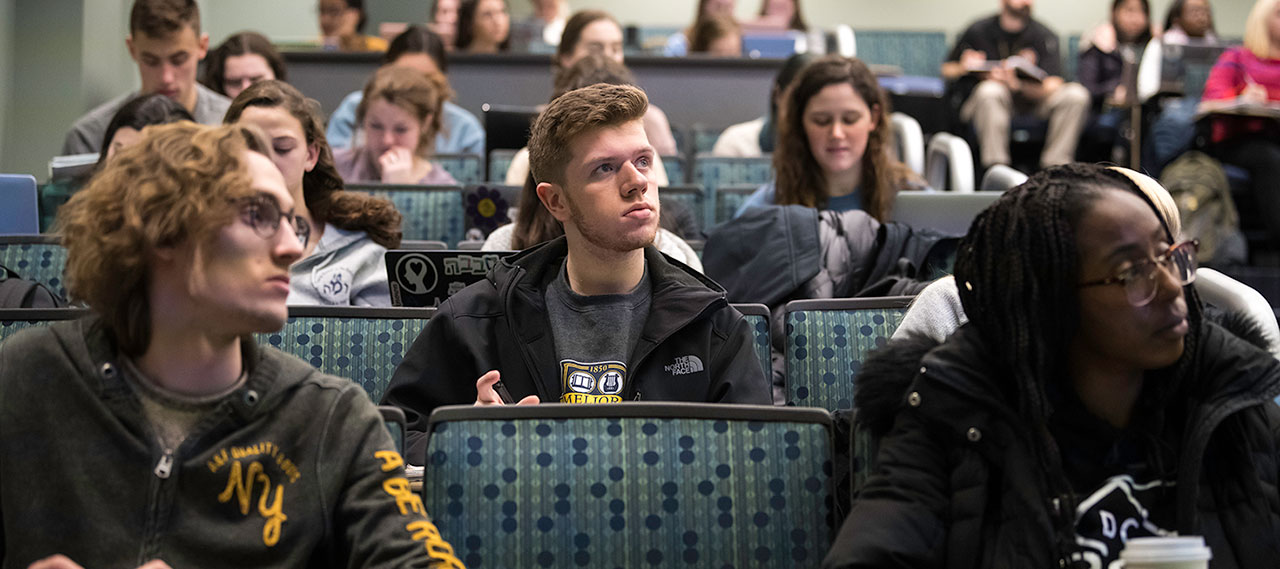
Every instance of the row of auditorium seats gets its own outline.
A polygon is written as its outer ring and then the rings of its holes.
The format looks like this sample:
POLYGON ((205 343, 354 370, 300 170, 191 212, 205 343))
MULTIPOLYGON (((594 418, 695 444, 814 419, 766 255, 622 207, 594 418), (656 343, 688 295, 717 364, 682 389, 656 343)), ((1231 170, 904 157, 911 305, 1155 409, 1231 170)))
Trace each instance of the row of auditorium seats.
MULTIPOLYGON (((867 352, 884 344, 900 322, 909 297, 793 301, 785 306, 786 342, 787 406, 820 407, 832 412, 851 407, 853 381, 867 352)), ((258 335, 259 342, 298 356, 321 371, 358 382, 375 402, 380 400, 402 357, 436 309, 426 308, 309 307, 291 306, 288 321, 279 332, 258 335)), ((0 341, 20 329, 86 314, 83 308, 58 309, 0 309, 0 341)), ((734 304, 752 326, 756 353, 764 373, 770 372, 770 332, 768 308, 758 304, 734 304)))
MULTIPOLYGON (((872 444, 865 436, 842 436, 827 405, 849 402, 853 375, 867 350, 884 343, 901 318, 906 298, 794 302, 786 308, 788 373, 815 373, 809 386, 790 384, 787 392, 796 397, 786 408, 670 403, 441 409, 431 416, 422 495, 428 511, 469 567, 559 566, 627 566, 698 565, 699 560, 715 559, 730 566, 816 567, 845 511, 848 497, 870 468, 872 444)), ((321 370, 359 382, 376 402, 393 370, 433 309, 393 309, 294 307, 283 331, 260 335, 258 340, 299 356, 321 370)), ((0 309, 0 341, 21 328, 84 315, 84 309, 0 309)), ((761 305, 735 305, 752 321, 761 367, 769 368, 768 312, 761 305)), ((403 415, 390 408, 384 413, 398 442, 403 438, 403 415)))

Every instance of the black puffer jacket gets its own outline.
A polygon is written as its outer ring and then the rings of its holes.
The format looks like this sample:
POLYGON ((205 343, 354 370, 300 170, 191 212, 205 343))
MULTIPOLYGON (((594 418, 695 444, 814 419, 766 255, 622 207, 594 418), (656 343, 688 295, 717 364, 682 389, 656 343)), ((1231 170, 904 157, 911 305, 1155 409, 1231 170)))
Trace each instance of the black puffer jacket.
MULTIPOLYGON (((1055 504, 1070 505, 1071 497, 1051 496, 1049 478, 1033 455, 1031 429, 1021 423, 1006 395, 1000 390, 976 330, 966 324, 942 345, 916 337, 894 342, 865 363, 854 402, 861 418, 881 439, 876 472, 859 493, 823 567, 1058 568, 1070 555, 1056 545, 1075 541, 1059 535, 1055 504)), ((1214 569, 1274 567, 1280 558, 1280 444, 1280 408, 1272 401, 1280 392, 1280 361, 1215 324, 1204 323, 1189 374, 1207 396, 1188 402, 1177 472, 1176 530, 1182 535, 1203 535, 1212 550, 1214 569)))

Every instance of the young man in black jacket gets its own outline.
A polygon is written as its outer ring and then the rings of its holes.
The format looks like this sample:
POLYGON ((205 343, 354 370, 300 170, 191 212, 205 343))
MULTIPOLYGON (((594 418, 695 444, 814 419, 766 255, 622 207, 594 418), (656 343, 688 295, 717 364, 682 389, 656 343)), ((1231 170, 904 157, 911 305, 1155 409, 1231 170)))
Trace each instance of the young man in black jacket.
POLYGON ((424 459, 427 417, 435 407, 452 404, 500 404, 509 392, 508 402, 593 403, 650 400, 771 404, 770 385, 752 349, 752 333, 743 316, 727 304, 724 291, 712 281, 659 253, 652 245, 659 221, 658 191, 649 171, 655 154, 644 132, 642 119, 648 104, 643 92, 633 87, 600 84, 569 92, 554 101, 535 122, 530 143, 530 162, 540 202, 525 207, 545 207, 564 226, 565 236, 527 250, 495 267, 486 278, 451 297, 423 330, 395 374, 383 403, 404 408, 409 428, 407 456, 412 463, 424 459))
POLYGON ((239 127, 203 127, 187 122, 147 128, 142 141, 121 152, 60 210, 63 243, 68 248, 67 283, 72 295, 93 307, 93 317, 22 331, 0 346, 0 568, 78 569, 77 561, 93 567, 247 567, 463 567, 425 514, 380 416, 359 385, 322 374, 299 359, 253 342, 252 333, 278 330, 286 320, 290 264, 300 258, 307 236, 281 174, 264 154, 270 144, 239 127))

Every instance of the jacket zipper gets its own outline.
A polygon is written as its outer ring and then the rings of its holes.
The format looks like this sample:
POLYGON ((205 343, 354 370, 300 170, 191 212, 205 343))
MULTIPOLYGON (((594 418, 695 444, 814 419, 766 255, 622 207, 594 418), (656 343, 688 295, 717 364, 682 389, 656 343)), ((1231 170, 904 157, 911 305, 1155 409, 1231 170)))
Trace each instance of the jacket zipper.
POLYGON ((173 464, 173 453, 172 449, 166 448, 162 456, 153 471, 156 476, 163 480, 168 479, 171 473, 173 464))
POLYGON ((153 473, 156 479, 153 483, 150 505, 150 514, 146 524, 146 532, 139 551, 138 566, 155 558, 158 548, 157 544, 159 539, 160 529, 160 516, 165 484, 172 474, 175 454, 173 448, 163 447, 163 453, 153 469, 153 473))

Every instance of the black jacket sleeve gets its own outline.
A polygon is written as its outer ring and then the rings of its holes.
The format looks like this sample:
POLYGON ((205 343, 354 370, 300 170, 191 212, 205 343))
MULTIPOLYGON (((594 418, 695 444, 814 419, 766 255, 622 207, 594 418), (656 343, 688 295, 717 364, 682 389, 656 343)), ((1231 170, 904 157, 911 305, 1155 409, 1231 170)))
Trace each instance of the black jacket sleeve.
POLYGON ((836 537, 822 567, 826 569, 871 568, 927 568, 944 566, 947 542, 943 514, 949 502, 948 468, 945 449, 941 443, 933 438, 914 410, 906 409, 898 413, 893 430, 882 439, 877 458, 877 470, 855 498, 850 513, 836 537))
POLYGON ((713 352, 710 392, 707 401, 728 403, 768 405, 773 403, 771 378, 766 376, 754 349, 754 335, 748 322, 739 312, 731 307, 724 307, 718 316, 715 340, 720 342, 719 348, 713 352))
POLYGON ((474 403, 476 396, 475 382, 486 370, 477 369, 472 343, 464 341, 456 324, 453 301, 444 302, 415 340, 395 372, 381 404, 394 406, 403 410, 406 417, 405 459, 411 464, 424 464, 426 447, 425 441, 429 415, 437 406, 474 403))

